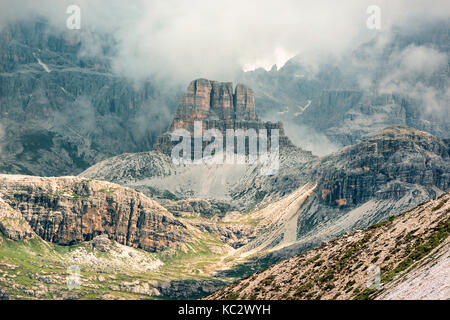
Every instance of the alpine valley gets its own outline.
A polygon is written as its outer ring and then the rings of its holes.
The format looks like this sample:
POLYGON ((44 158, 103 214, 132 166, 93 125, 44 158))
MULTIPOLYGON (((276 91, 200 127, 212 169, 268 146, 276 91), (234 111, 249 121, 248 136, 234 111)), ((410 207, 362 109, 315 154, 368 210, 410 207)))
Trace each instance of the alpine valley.
POLYGON ((0 299, 434 299, 450 299, 450 130, 448 96, 449 80, 449 20, 431 22, 416 31, 398 29, 381 52, 376 49, 378 38, 361 45, 342 60, 322 64, 312 71, 296 56, 282 66, 239 73, 231 83, 199 78, 182 87, 150 78, 137 86, 114 71, 111 61, 117 43, 105 33, 96 35, 102 54, 88 55, 85 50, 86 34, 60 31, 43 19, 11 23, 0 30, 0 299), (279 130, 279 170, 270 175, 260 175, 262 164, 175 164, 171 157, 171 132, 180 128, 192 133, 195 121, 201 121, 206 129, 214 129, 225 135, 226 130, 279 130), (439 111, 429 112, 419 96, 395 90, 381 90, 398 56, 421 47, 446 55, 445 67, 427 74, 420 82, 435 90, 439 111), (380 268, 380 286, 365 286, 372 268, 380 268), (371 86, 361 86, 361 73, 370 78, 371 86), (372 68, 362 70, 362 65, 370 59, 372 68))

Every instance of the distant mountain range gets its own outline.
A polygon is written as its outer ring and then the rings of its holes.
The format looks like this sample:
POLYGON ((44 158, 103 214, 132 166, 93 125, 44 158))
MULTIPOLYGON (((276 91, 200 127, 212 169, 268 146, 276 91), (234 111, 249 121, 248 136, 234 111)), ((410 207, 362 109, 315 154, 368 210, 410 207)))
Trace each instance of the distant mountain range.
MULTIPOLYGON (((0 33, 0 77, 2 85, 0 89, 0 171, 5 172, 48 176, 77 174, 94 164, 109 157, 123 153, 150 151, 158 136, 168 128, 185 85, 175 86, 150 79, 146 82, 135 85, 127 79, 114 73, 110 62, 115 50, 115 41, 108 35, 94 34, 99 50, 95 55, 88 52, 83 33, 56 30, 44 21, 20 22, 6 26, 0 33)), ((392 38, 380 48, 381 39, 376 39, 362 45, 340 61, 323 63, 314 69, 301 63, 301 57, 290 59, 282 69, 267 71, 261 69, 237 75, 236 79, 254 90, 256 104, 263 120, 284 121, 286 131, 294 143, 315 154, 322 155, 335 151, 342 146, 354 144, 390 125, 403 125, 426 131, 443 138, 448 138, 449 128, 448 88, 449 74, 448 62, 449 20, 425 24, 413 30, 398 29, 392 38), (403 75, 399 59, 421 54, 421 50, 427 50, 436 55, 448 57, 428 73, 420 70, 408 76, 403 75)))
POLYGON ((176 92, 165 93, 148 81, 138 88, 121 76, 112 73, 108 56, 113 49, 113 41, 106 36, 99 36, 98 44, 102 49, 101 53, 94 57, 83 53, 82 35, 52 29, 46 22, 25 22, 7 26, 0 32, 0 112, 1 116, 0 125, 1 138, 0 171, 5 172, 48 176, 76 174, 93 164, 108 157, 122 153, 150 150, 157 136, 166 129, 178 97, 176 92))
POLYGON ((371 41, 362 44, 352 52, 337 60, 324 61, 315 66, 310 66, 302 62, 301 56, 294 57, 278 70, 275 66, 269 71, 260 69, 242 74, 238 80, 254 89, 260 114, 264 118, 284 121, 288 133, 297 145, 322 154, 336 150, 340 147, 356 143, 390 125, 403 125, 426 131, 443 138, 448 138, 450 130, 448 119, 449 115, 449 39, 450 20, 445 20, 422 23, 411 29, 395 28, 389 35, 381 33, 371 41))

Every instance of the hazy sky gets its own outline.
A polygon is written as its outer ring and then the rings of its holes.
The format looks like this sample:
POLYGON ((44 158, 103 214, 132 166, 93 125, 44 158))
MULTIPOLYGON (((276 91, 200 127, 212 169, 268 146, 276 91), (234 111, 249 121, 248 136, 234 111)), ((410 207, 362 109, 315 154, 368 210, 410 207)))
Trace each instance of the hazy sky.
POLYGON ((67 17, 66 9, 69 4, 78 4, 81 9, 81 31, 96 30, 112 33, 119 44, 117 56, 113 59, 115 71, 139 80, 150 75, 179 79, 185 82, 194 78, 205 77, 228 81, 240 69, 248 70, 258 67, 268 68, 275 63, 280 66, 293 55, 299 54, 305 62, 312 63, 324 57, 337 56, 355 47, 357 43, 373 36, 376 31, 367 30, 366 21, 370 15, 365 12, 369 5, 378 5, 381 9, 381 31, 387 31, 393 23, 403 25, 412 24, 418 19, 450 16, 450 2, 446 0, 421 1, 413 0, 370 0, 316 1, 282 0, 271 1, 251 0, 229 0, 225 1, 197 0, 156 1, 140 0, 131 1, 105 0, 86 1, 78 0, 65 1, 0 0, 0 27, 12 20, 25 19, 38 15, 47 17, 55 25, 64 28, 67 17))

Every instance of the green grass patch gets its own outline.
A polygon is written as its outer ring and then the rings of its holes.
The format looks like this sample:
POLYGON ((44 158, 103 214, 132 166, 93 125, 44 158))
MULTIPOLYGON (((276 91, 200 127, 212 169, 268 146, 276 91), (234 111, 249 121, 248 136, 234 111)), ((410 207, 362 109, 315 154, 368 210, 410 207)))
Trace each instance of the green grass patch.
POLYGON ((450 232, 450 218, 440 222, 433 233, 431 235, 425 242, 419 245, 412 249, 409 255, 392 270, 385 273, 382 277, 383 282, 387 282, 392 281, 395 276, 409 268, 412 264, 422 259, 423 258, 447 238, 450 232))
POLYGON ((299 286, 296 290, 294 294, 294 296, 301 298, 302 297, 313 287, 313 283, 314 282, 310 281, 305 284, 299 286))
POLYGON ((370 300, 372 295, 378 291, 375 289, 371 289, 367 288, 355 296, 354 300, 370 300))

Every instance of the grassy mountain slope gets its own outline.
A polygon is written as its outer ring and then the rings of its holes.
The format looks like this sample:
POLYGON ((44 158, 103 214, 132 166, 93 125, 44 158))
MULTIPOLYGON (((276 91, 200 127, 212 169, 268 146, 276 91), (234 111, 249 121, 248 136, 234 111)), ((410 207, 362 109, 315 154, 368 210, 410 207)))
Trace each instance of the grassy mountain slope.
MULTIPOLYGON (((429 201, 409 211, 368 228, 323 244, 320 248, 313 249, 272 266, 245 279, 213 293, 207 299, 372 299, 378 296, 386 298, 402 297, 400 295, 384 295, 403 282, 406 276, 418 268, 423 268, 423 263, 428 264, 428 269, 435 261, 448 266, 448 236, 450 232, 450 194, 447 193, 437 199, 429 201), (379 270, 380 286, 374 285, 379 270)), ((448 299, 448 281, 449 277, 448 272, 441 272, 442 281, 435 281, 435 287, 429 292, 443 292, 443 298, 448 299)), ((417 288, 418 292, 427 286, 423 285, 417 288)), ((428 297, 417 294, 422 298, 428 297)))

